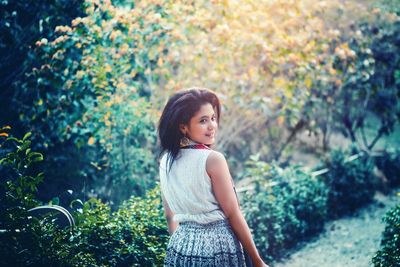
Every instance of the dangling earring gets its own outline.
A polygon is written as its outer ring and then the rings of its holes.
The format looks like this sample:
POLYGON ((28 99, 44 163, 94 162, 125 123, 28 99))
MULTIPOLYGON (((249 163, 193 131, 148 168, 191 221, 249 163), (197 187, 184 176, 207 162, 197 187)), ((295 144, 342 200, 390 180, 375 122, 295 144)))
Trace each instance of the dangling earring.
POLYGON ((184 135, 185 136, 181 138, 180 143, 180 147, 184 147, 189 145, 190 143, 190 139, 184 135))

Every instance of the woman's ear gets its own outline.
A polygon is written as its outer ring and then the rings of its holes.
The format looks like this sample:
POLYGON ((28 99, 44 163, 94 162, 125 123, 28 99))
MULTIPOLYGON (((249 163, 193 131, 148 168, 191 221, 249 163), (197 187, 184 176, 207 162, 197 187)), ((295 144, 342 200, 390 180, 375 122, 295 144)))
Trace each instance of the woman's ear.
POLYGON ((187 126, 183 124, 180 124, 179 127, 180 130, 183 135, 185 136, 187 131, 187 126))

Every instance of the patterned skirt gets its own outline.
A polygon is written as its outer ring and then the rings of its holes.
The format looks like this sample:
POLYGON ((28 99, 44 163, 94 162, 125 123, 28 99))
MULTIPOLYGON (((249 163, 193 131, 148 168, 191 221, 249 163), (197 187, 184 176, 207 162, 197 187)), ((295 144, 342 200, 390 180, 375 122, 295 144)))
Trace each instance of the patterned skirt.
POLYGON ((201 224, 194 222, 181 222, 179 226, 171 237, 167 249, 167 254, 164 262, 164 266, 185 267, 201 267, 205 266, 222 267, 245 267, 245 261, 242 247, 232 230, 230 225, 226 219, 206 224, 201 224))

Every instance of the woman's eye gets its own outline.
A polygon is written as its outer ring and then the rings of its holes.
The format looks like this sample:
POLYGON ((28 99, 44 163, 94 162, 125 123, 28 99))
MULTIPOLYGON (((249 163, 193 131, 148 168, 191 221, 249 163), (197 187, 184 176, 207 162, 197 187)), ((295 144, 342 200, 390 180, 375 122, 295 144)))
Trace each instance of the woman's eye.
POLYGON ((205 123, 206 121, 206 119, 203 119, 199 122, 201 123, 205 123))

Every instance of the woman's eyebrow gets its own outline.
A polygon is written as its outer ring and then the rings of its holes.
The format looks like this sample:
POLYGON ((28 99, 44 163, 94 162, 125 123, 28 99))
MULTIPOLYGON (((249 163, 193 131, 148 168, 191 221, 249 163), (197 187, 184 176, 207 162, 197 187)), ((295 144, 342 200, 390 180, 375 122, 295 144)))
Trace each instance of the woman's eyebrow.
POLYGON ((216 115, 214 113, 210 115, 204 115, 199 118, 201 119, 211 117, 216 115))

